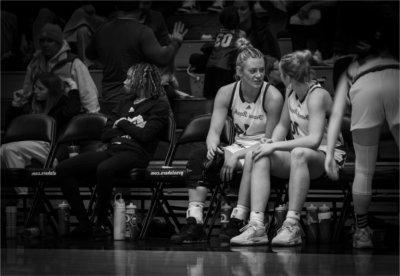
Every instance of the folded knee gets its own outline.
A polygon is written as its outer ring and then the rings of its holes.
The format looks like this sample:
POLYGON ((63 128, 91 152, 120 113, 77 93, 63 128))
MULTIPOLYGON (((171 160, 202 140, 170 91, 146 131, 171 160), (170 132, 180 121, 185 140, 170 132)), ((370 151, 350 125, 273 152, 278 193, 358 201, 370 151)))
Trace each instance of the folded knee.
POLYGON ((304 148, 300 148, 294 148, 291 152, 291 161, 297 163, 305 163, 307 160, 306 149, 304 148))

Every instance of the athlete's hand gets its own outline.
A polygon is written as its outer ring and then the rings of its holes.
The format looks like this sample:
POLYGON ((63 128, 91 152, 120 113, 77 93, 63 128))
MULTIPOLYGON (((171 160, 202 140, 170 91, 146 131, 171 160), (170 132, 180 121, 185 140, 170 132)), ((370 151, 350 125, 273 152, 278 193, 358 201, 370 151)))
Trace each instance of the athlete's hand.
POLYGON ((213 143, 207 143, 207 159, 211 161, 212 160, 214 159, 216 153, 221 154, 225 153, 215 144, 213 143))
POLYGON ((172 33, 171 35, 171 39, 174 39, 181 43, 186 34, 187 34, 188 30, 183 23, 179 21, 174 24, 174 28, 172 33))
POLYGON ((256 161, 263 157, 267 156, 274 152, 275 150, 273 143, 263 143, 265 144, 260 144, 253 152, 253 161, 256 161))
POLYGON ((327 153, 326 156, 324 166, 325 166, 325 170, 329 178, 333 179, 331 180, 336 180, 339 178, 338 174, 339 168, 334 158, 332 153, 327 153))
POLYGON ((238 160, 236 156, 229 151, 225 150, 224 153, 224 163, 220 171, 220 177, 221 181, 225 182, 229 182, 231 181, 233 177, 233 173, 236 167, 238 160))

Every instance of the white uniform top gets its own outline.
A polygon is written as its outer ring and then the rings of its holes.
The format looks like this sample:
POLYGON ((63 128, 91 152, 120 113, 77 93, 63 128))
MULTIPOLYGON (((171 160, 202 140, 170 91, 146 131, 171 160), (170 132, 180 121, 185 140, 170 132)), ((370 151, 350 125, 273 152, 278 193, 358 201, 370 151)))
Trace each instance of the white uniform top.
POLYGON ((234 143, 242 146, 246 148, 257 143, 261 138, 265 137, 265 133, 267 120, 267 113, 264 107, 264 100, 270 83, 264 82, 255 101, 250 103, 245 101, 241 89, 241 81, 239 81, 235 84, 230 106, 231 114, 233 119, 235 131, 235 139, 234 143))
MULTIPOLYGON (((307 103, 311 92, 318 88, 323 88, 319 83, 315 82, 310 87, 303 101, 299 100, 296 94, 292 89, 288 97, 288 106, 291 124, 290 129, 293 139, 295 139, 309 135, 309 113, 307 103)), ((343 160, 345 156, 345 152, 339 149, 343 144, 342 136, 340 135, 338 140, 335 146, 335 160, 340 164, 343 160)), ((317 148, 320 150, 326 152, 327 138, 327 129, 328 121, 329 120, 325 119, 324 131, 320 146, 317 148)))

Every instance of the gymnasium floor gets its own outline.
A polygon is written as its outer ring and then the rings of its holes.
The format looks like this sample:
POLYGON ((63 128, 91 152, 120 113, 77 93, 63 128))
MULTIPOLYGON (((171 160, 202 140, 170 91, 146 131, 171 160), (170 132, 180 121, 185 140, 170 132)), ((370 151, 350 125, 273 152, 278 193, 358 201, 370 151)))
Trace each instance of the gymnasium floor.
POLYGON ((373 250, 358 250, 352 249, 349 243, 341 243, 333 245, 305 245, 301 247, 287 248, 277 248, 268 246, 248 247, 231 247, 227 244, 221 244, 217 238, 212 238, 209 243, 199 244, 174 245, 165 239, 154 239, 146 241, 135 242, 106 240, 99 241, 35 240, 28 241, 14 240, 8 240, 2 243, 1 258, 2 266, 1 275, 186 275, 191 276, 214 275, 220 276, 225 275, 347 275, 399 275, 399 264, 398 245, 388 246, 380 246, 373 250))

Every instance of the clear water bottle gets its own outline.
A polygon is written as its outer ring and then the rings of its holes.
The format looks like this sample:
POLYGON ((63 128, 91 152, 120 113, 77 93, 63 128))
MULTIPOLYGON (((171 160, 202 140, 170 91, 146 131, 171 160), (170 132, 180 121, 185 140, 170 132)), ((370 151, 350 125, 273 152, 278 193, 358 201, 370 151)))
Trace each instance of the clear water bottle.
POLYGON ((307 207, 307 214, 306 218, 307 224, 307 241, 310 243, 316 243, 318 240, 319 225, 318 224, 318 209, 315 205, 311 204, 307 207))
POLYGON ((126 219, 125 214, 126 212, 125 203, 122 197, 122 193, 119 193, 115 195, 114 202, 114 211, 113 226, 114 230, 113 232, 114 240, 123 240, 125 239, 126 229, 126 219))
POLYGON ((58 230, 60 235, 63 236, 68 234, 69 233, 70 223, 70 207, 68 203, 64 201, 62 201, 58 206, 58 230))
POLYGON ((331 224, 332 222, 330 208, 325 204, 323 204, 319 209, 318 217, 319 225, 319 239, 321 243, 329 243, 331 238, 331 224))
POLYGON ((229 222, 232 210, 232 208, 227 202, 223 202, 225 203, 221 206, 221 228, 226 228, 229 222))
POLYGON ((131 240, 135 240, 137 239, 139 235, 139 231, 137 213, 136 209, 138 208, 132 203, 130 203, 126 208, 126 227, 125 238, 131 240))

